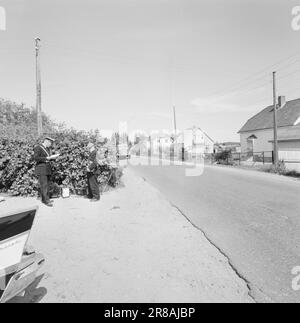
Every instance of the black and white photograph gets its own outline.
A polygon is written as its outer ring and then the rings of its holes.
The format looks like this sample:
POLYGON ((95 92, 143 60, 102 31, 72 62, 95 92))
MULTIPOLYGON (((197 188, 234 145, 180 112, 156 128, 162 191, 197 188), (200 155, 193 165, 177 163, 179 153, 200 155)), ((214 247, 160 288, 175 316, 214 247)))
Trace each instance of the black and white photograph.
POLYGON ((0 304, 41 303, 100 303, 99 318, 136 320, 145 319, 199 320, 201 316, 200 303, 300 303, 300 0, 0 0, 0 304))

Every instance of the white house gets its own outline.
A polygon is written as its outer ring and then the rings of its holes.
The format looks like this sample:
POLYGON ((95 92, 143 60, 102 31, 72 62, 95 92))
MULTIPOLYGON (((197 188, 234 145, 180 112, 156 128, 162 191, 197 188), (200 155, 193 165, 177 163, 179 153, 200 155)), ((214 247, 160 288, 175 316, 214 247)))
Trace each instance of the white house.
MULTIPOLYGON (((278 145, 280 158, 288 162, 292 160, 300 160, 300 99, 285 102, 285 97, 281 96, 279 100, 277 115, 278 123, 278 145)), ((273 126, 274 108, 273 106, 269 106, 248 120, 239 132, 240 136, 241 148, 242 153, 247 153, 250 155, 254 153, 267 152, 273 152, 273 143, 274 139, 273 126)))
POLYGON ((151 139, 151 149, 153 154, 165 153, 165 154, 169 155, 171 150, 171 147, 173 143, 172 137, 170 134, 164 133, 160 132, 162 133, 152 134, 151 139))
MULTIPOLYGON (((300 173, 300 124, 290 128, 283 128, 279 130, 278 139, 279 159, 284 160, 287 168, 291 170, 296 170, 300 173)), ((272 145, 274 140, 271 140, 272 145)))
POLYGON ((185 150, 189 152, 194 152, 200 154, 206 154, 213 153, 214 151, 214 142, 201 128, 197 127, 194 126, 194 127, 186 129, 177 136, 176 143, 184 145, 185 150))

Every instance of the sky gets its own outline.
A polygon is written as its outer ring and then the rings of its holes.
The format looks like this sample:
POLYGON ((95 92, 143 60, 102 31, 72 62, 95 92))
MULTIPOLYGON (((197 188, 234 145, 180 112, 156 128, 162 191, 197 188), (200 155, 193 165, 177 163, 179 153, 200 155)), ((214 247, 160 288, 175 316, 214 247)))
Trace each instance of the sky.
POLYGON ((117 129, 120 121, 127 121, 129 131, 136 129, 149 131, 174 128, 172 106, 176 106, 177 127, 182 130, 194 126, 200 127, 216 141, 235 141, 239 139, 237 132, 247 120, 266 106, 272 104, 272 71, 277 70, 277 94, 286 96, 287 100, 300 98, 300 32, 292 29, 292 9, 300 4, 300 0, 98 0, 0 0, 0 6, 6 10, 6 30, 0 30, 0 97, 35 107, 35 60, 34 37, 41 37, 42 110, 56 120, 78 129, 117 129))

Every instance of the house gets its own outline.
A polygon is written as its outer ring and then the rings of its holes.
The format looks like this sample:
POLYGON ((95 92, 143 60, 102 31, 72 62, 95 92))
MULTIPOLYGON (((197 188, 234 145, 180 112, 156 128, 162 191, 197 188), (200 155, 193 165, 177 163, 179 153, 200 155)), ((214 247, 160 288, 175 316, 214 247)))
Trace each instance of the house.
POLYGON ((157 156, 161 154, 166 157, 175 156, 180 157, 184 151, 187 159, 190 153, 192 157, 196 154, 200 155, 212 153, 214 152, 214 141, 203 131, 199 128, 193 127, 180 132, 176 135, 162 131, 153 133, 148 137, 141 141, 136 145, 132 148, 132 152, 138 152, 143 155, 148 154, 150 150, 152 155, 157 156))
POLYGON ((136 148, 140 150, 141 153, 146 153, 147 155, 150 149, 153 155, 158 155, 161 153, 168 153, 170 150, 173 143, 173 139, 172 135, 162 131, 159 132, 156 132, 152 133, 149 137, 145 137, 140 141, 138 145, 136 145, 136 148))
POLYGON ((194 152, 200 154, 206 154, 213 153, 214 151, 214 140, 209 137, 201 128, 197 127, 194 126, 194 127, 186 129, 178 135, 176 139, 176 143, 179 144, 183 145, 185 149, 189 152, 194 152))
POLYGON ((164 132, 159 132, 151 134, 151 148, 154 153, 159 151, 162 150, 162 151, 170 149, 170 147, 172 144, 173 143, 171 135, 164 132))
MULTIPOLYGON (((300 124, 290 128, 285 128, 279 129, 278 136, 278 141, 279 159, 285 161, 286 167, 290 170, 295 170, 300 172, 300 124)), ((272 145, 274 140, 271 140, 272 145)))
MULTIPOLYGON (((291 100, 286 102, 284 96, 280 96, 278 102, 277 120, 278 122, 278 144, 279 156, 281 160, 285 160, 288 165, 291 161, 295 161, 300 162, 300 99, 291 100)), ((253 153, 268 152, 273 152, 274 136, 273 124, 274 120, 274 106, 269 106, 248 120, 239 132, 240 136, 241 148, 242 153, 247 153, 250 157, 253 153)), ((300 163, 295 163, 295 165, 289 165, 289 168, 297 166, 296 168, 300 168, 300 163)))
MULTIPOLYGON (((241 149, 242 153, 265 152, 273 151, 273 141, 274 137, 273 130, 273 121, 274 113, 273 106, 269 106, 248 120, 239 132, 240 136, 241 149)), ((281 139, 285 140, 290 136, 293 138, 300 136, 298 124, 300 126, 300 99, 298 99, 286 102, 284 96, 279 97, 279 102, 277 115, 278 123, 278 140, 283 144, 279 145, 283 148, 286 147, 286 141, 284 145, 281 139)), ((296 145, 299 149, 300 149, 300 145, 296 145)), ((295 147, 295 141, 292 146, 295 147)))

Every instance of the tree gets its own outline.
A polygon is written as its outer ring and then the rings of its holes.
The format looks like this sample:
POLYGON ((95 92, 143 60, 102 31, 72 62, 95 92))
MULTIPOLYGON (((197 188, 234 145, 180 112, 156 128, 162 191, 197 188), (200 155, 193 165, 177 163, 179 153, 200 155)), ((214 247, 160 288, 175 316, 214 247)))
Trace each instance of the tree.
MULTIPOLYGON (((6 100, 0 99, 0 138, 17 139, 23 140, 26 139, 37 139, 37 124, 36 126, 37 115, 35 109, 25 107, 25 104, 18 104, 14 102, 6 100)), ((57 129, 58 125, 51 120, 45 113, 42 116, 44 131, 46 133, 52 133, 57 129)))

